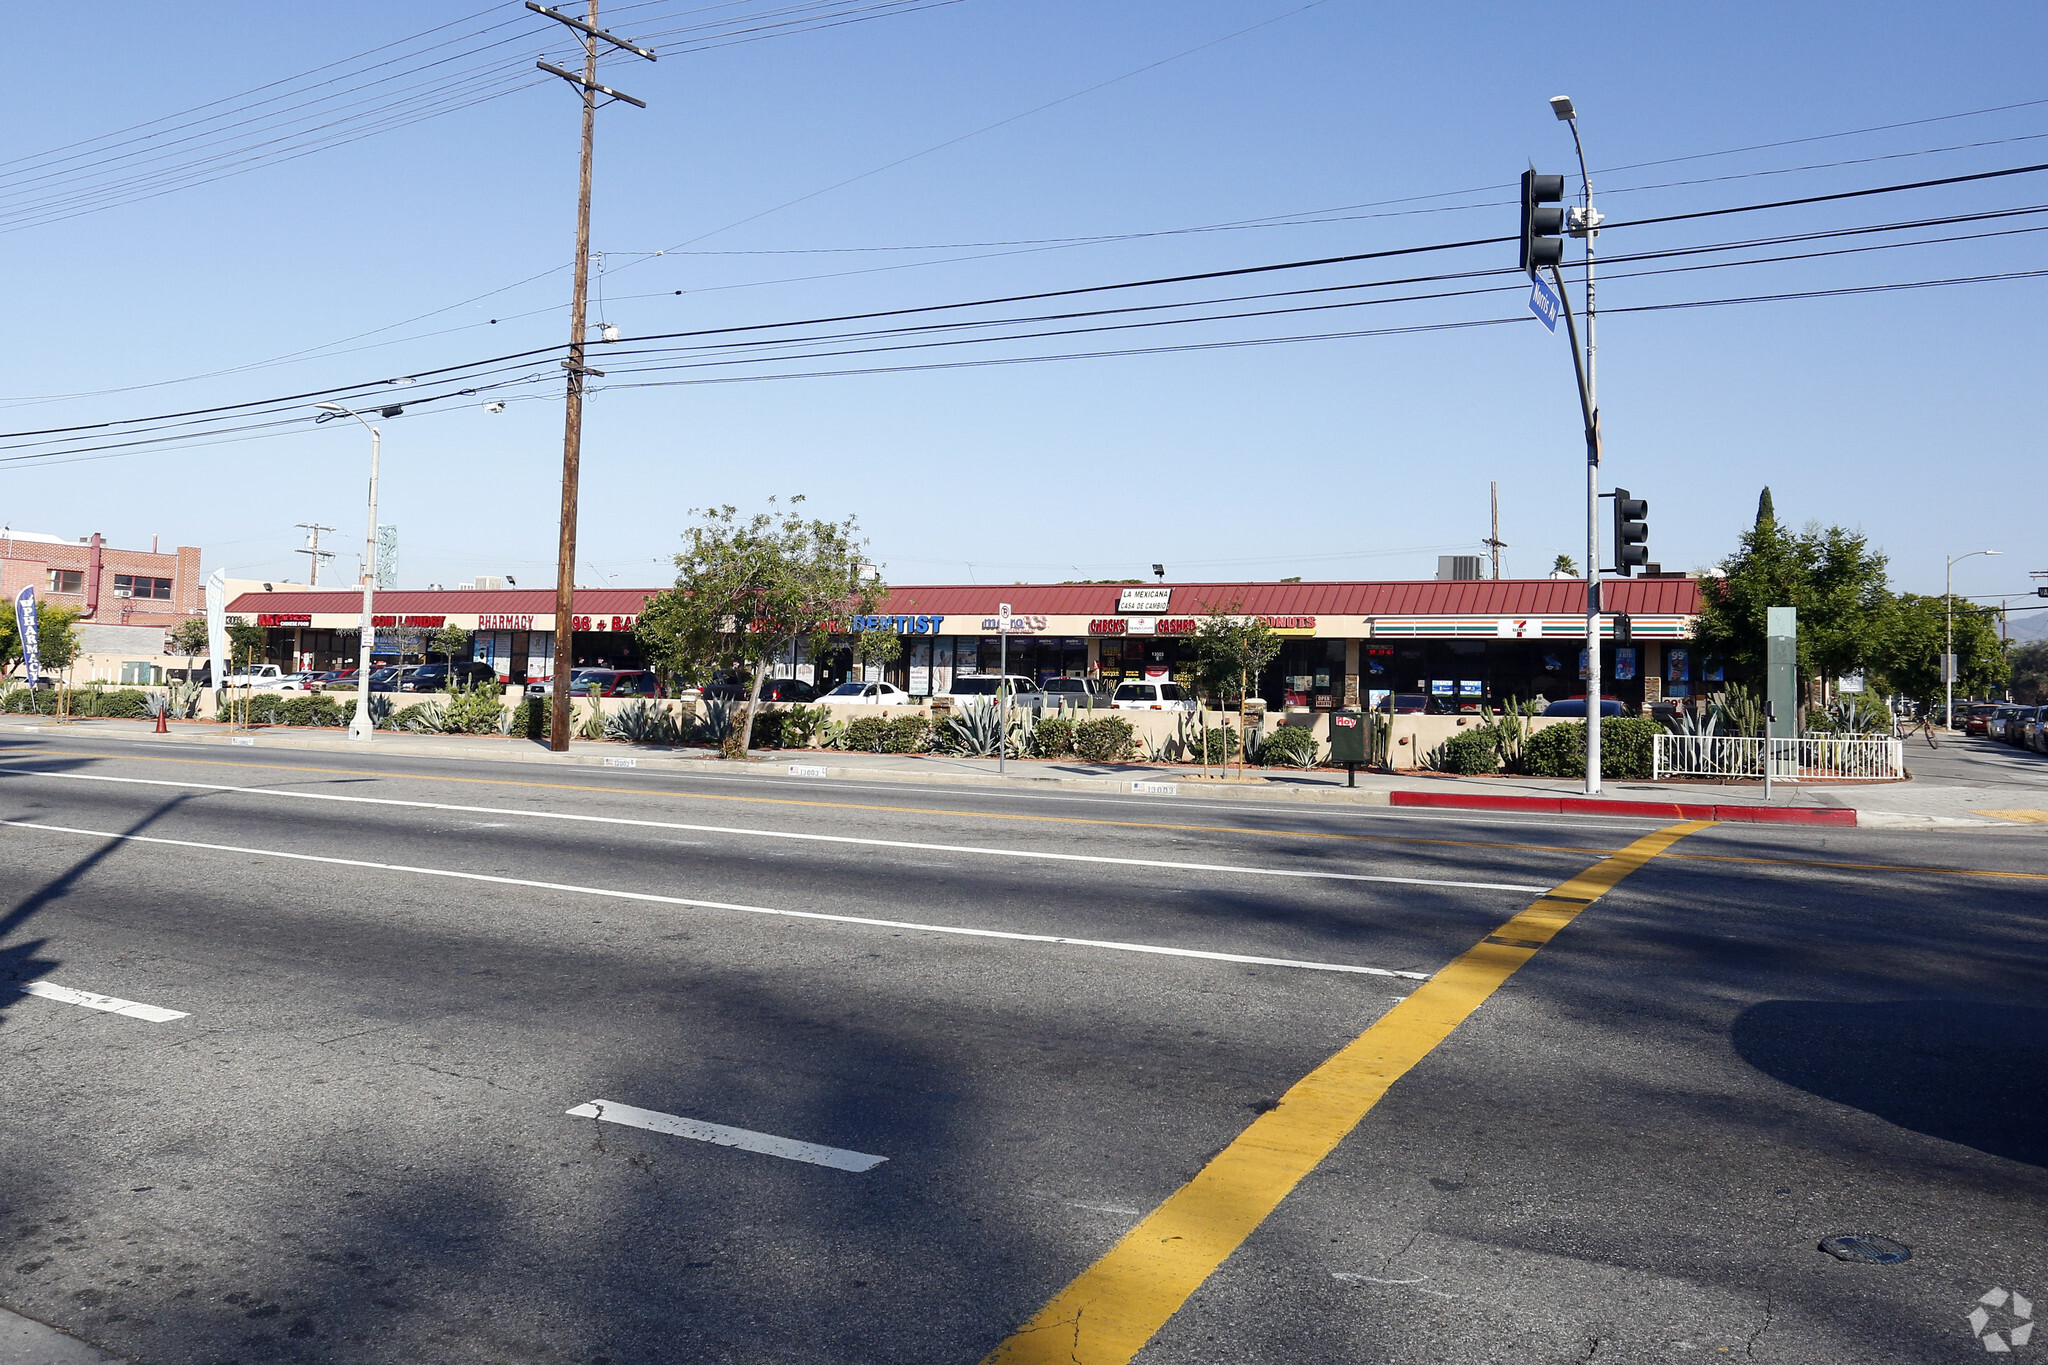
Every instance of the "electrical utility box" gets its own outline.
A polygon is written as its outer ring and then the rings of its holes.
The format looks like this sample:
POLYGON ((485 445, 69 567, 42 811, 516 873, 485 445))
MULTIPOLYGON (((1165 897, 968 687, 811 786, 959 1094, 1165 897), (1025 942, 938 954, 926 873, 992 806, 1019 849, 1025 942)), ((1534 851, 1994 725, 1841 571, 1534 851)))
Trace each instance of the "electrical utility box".
POLYGON ((1357 711, 1342 710, 1332 712, 1329 719, 1330 750, 1329 761, 1340 764, 1363 764, 1369 762, 1368 747, 1369 725, 1367 717, 1357 711))

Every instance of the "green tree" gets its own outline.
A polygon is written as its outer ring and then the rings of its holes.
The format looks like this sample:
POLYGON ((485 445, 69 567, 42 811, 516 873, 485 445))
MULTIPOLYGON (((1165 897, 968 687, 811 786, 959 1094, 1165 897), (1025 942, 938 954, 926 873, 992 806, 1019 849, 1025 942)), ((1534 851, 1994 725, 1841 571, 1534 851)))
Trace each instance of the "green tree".
POLYGON ((901 656, 902 648, 900 637, 893 631, 870 630, 859 633, 855 648, 856 655, 863 664, 879 666, 893 662, 901 656))
MULTIPOLYGON (((39 665, 41 673, 54 674, 68 668, 76 657, 79 643, 75 624, 80 612, 65 605, 38 600, 36 606, 39 665)), ((8 673, 22 660, 21 647, 12 603, 8 603, 0 624, 0 674, 8 673)))
POLYGON ((187 660, 186 679, 190 681, 195 670, 197 657, 210 653, 210 643, 207 623, 203 614, 183 618, 166 635, 166 653, 184 656, 187 660))
POLYGON ((1578 568, 1575 560, 1567 554, 1560 553, 1555 556, 1551 570, 1553 574, 1561 573, 1576 577, 1578 576, 1578 568))
MULTIPOLYGON (((1225 607, 1209 607, 1193 636, 1195 685, 1223 705, 1234 699, 1241 703, 1265 668, 1281 651, 1281 639, 1268 623, 1254 616, 1238 615, 1239 602, 1225 607)), ((1202 736, 1202 762, 1208 764, 1210 732, 1205 726, 1202 736)), ((1231 742, 1226 737, 1222 759, 1226 767, 1231 742)))
POLYGON ((1767 525, 1774 526, 1776 522, 1773 497, 1769 486, 1764 486, 1760 495, 1754 523, 1755 528, 1761 529, 1767 525))
POLYGON ((1209 607, 1192 637, 1195 685, 1222 705, 1245 696, 1264 669, 1280 652, 1281 640, 1270 625, 1256 617, 1237 615, 1239 603, 1223 607, 1209 607))
POLYGON ((2008 657, 2011 670, 2010 685, 2015 700, 2032 705, 2048 704, 2048 641, 2039 641, 2013 647, 2008 657))
POLYGON ((468 654, 471 642, 470 632, 455 626, 444 626, 428 639, 428 650, 442 653, 445 659, 452 664, 457 654, 468 654))
POLYGON ((231 672, 253 665, 266 657, 269 643, 268 631, 263 627, 247 622, 230 621, 226 627, 229 657, 228 664, 231 672))
POLYGON ((1757 524, 1741 536, 1739 551, 1722 561, 1723 576, 1700 579, 1702 605, 1691 636, 1704 650, 1736 662, 1755 673, 1764 667, 1767 608, 1786 605, 1798 609, 1798 665, 1803 677, 1820 679, 1829 687, 1836 677, 1874 663, 1880 650, 1884 618, 1891 599, 1886 576, 1887 558, 1870 548, 1864 534, 1837 526, 1822 529, 1814 522, 1798 533, 1786 532, 1770 513, 1767 501, 1760 506, 1757 524))
POLYGON ((667 676, 702 682, 722 668, 750 675, 749 697, 732 749, 742 755, 749 746, 761 688, 771 662, 785 652, 792 640, 807 641, 813 658, 822 655, 829 641, 829 624, 842 615, 869 615, 888 590, 878 576, 864 576, 857 522, 852 516, 839 523, 804 518, 798 509, 804 498, 795 496, 784 509, 774 506, 743 520, 734 506, 692 512, 699 520, 683 533, 687 549, 673 557, 677 572, 674 588, 649 598, 635 631, 655 666, 667 676))
MULTIPOLYGON (((1948 634, 1948 617, 1943 596, 1906 594, 1891 600, 1880 627, 1880 648, 1873 665, 1884 691, 1902 694, 1925 708, 1938 706, 1944 695, 1939 663, 1948 634)), ((1955 601, 1952 632, 1959 666, 1955 692, 1958 697, 1982 696, 2006 682, 2013 672, 1998 634, 1996 608, 1955 601)))

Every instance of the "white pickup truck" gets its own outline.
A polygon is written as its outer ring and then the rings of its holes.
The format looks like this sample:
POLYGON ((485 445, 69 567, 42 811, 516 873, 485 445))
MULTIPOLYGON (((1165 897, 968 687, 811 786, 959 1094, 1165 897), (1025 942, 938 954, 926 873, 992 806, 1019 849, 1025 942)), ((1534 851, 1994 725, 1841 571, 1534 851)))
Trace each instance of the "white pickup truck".
POLYGON ((285 674, 279 665, 265 664, 252 666, 230 673, 227 684, 232 687, 260 690, 303 690, 303 675, 297 673, 285 674))

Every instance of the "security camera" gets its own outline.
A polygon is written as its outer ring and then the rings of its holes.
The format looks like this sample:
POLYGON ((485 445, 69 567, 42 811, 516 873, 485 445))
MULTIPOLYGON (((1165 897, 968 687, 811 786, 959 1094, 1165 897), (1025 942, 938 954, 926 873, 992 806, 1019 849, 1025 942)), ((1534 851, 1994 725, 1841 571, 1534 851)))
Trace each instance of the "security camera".
POLYGON ((501 401, 492 401, 483 405, 486 412, 493 413, 502 413, 505 409, 505 403, 501 401))

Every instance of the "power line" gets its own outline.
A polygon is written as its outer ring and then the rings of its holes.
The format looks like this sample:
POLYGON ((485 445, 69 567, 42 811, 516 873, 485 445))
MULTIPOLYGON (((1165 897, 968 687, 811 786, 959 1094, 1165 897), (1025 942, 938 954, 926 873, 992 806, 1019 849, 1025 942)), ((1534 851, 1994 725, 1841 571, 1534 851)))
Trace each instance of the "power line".
MULTIPOLYGON (((1130 289, 1260 274, 1278 270, 1296 269, 1363 260, 1378 259, 1478 245, 1500 244, 1508 238, 1491 238, 1393 249, 1384 251, 1272 264, 1108 284, 919 307, 783 322, 673 333, 634 339, 639 343, 736 335, 906 316, 925 315, 961 309, 1130 289)), ((49 445, 53 436, 61 442, 76 441, 87 433, 109 433, 122 428, 135 429, 139 437, 150 427, 173 422, 191 424, 190 420, 296 403, 315 398, 386 388, 388 381, 379 380, 338 388, 328 388, 274 398, 189 410, 146 418, 120 419, 101 422, 0 434, 0 438, 16 441, 32 437, 30 444, 49 445)), ((461 374, 470 376, 468 387, 430 398, 410 399, 415 403, 482 391, 489 386, 480 381, 494 371, 500 374, 528 365, 533 357, 553 354, 560 348, 546 347, 421 372, 419 378, 446 378, 461 374)), ((1932 184, 1946 184, 1969 178, 1988 178, 2042 168, 2013 168, 2004 172, 1989 172, 1977 177, 1953 177, 1931 182, 1919 182, 1792 201, 1778 201, 1770 204, 1739 206, 1729 211, 1748 211, 1840 197, 1854 197, 1891 190, 1922 188, 1932 184)), ((1893 229, 1904 225, 1868 225, 1834 230, 1837 234, 1893 229)), ((1161 307, 1188 308, 1214 305, 1218 299, 1186 301, 1161 307)), ((771 344, 781 346, 815 344, 820 338, 789 338, 771 344)), ((1386 288, 1388 281, 1373 281, 1368 283, 1331 288, 1386 288)), ((1683 254, 1711 248, 1686 247, 1675 249, 1683 254)), ((982 320, 977 326, 999 325, 995 320, 982 320)), ((1794 238, 1810 239, 1816 234, 1793 234, 1794 238)), ((500 383, 517 383, 526 381, 503 379, 500 383)), ((2002 210, 1995 213, 2022 212, 2028 210, 2002 210)), ((1224 318, 1190 319, 1216 321, 1224 318)), ((1724 244, 1718 249, 1732 249, 1724 244)), ((1643 253, 1645 258, 1656 253, 1643 253)))

